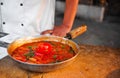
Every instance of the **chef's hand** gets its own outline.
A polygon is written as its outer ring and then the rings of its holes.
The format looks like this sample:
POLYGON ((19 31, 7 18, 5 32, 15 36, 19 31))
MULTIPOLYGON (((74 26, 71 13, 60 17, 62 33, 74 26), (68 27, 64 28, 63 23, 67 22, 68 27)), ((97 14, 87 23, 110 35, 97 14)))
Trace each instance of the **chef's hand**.
POLYGON ((49 34, 62 37, 66 36, 66 34, 72 29, 70 28, 69 27, 64 25, 59 25, 61 26, 54 26, 53 30, 48 30, 44 31, 41 33, 42 35, 47 34, 49 34))

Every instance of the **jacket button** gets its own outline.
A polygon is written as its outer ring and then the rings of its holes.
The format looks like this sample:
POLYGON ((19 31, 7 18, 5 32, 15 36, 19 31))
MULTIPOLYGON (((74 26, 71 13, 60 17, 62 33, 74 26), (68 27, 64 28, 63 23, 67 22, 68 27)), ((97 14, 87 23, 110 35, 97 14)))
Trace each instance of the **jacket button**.
POLYGON ((6 24, 4 21, 3 24, 6 24))
POLYGON ((3 2, 1 2, 0 5, 3 5, 3 2))
POLYGON ((23 6, 23 3, 20 3, 20 6, 23 6))
POLYGON ((24 26, 24 24, 21 24, 21 26, 24 26))

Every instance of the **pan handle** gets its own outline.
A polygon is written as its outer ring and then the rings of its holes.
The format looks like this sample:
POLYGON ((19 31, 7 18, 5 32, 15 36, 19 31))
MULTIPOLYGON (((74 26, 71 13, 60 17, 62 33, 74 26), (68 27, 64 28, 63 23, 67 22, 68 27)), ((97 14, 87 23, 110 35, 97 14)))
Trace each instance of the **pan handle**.
POLYGON ((65 38, 72 39, 73 39, 87 31, 87 26, 86 25, 83 25, 79 26, 68 33, 66 34, 65 38))

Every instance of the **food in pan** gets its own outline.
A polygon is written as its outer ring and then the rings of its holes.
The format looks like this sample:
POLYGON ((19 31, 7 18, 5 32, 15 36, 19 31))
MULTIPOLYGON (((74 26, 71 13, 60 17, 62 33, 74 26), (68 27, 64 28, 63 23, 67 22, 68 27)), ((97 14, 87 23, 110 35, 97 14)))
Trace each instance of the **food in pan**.
POLYGON ((40 41, 38 42, 34 42, 25 44, 15 49, 13 53, 11 55, 14 59, 24 62, 36 64, 43 64, 54 63, 63 61, 68 59, 74 56, 75 56, 75 52, 74 51, 69 45, 61 43, 62 42, 48 41, 40 41))

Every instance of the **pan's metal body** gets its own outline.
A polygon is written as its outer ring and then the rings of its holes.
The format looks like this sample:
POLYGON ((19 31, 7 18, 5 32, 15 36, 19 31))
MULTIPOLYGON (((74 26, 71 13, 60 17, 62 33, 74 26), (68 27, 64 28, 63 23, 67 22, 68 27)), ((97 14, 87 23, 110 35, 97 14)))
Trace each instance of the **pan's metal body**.
POLYGON ((30 71, 39 72, 47 72, 52 71, 57 69, 62 68, 66 66, 75 60, 75 59, 79 53, 79 47, 76 43, 71 40, 61 37, 51 36, 42 36, 40 37, 29 37, 18 39, 13 42, 10 44, 9 45, 7 49, 9 56, 16 62, 17 62, 18 65, 22 68, 30 71), (48 64, 31 64, 23 62, 16 60, 14 58, 13 59, 11 55, 14 50, 18 47, 22 45, 27 43, 38 42, 39 41, 55 41, 67 44, 71 46, 75 52, 77 54, 75 56, 67 60, 60 62, 48 64))

